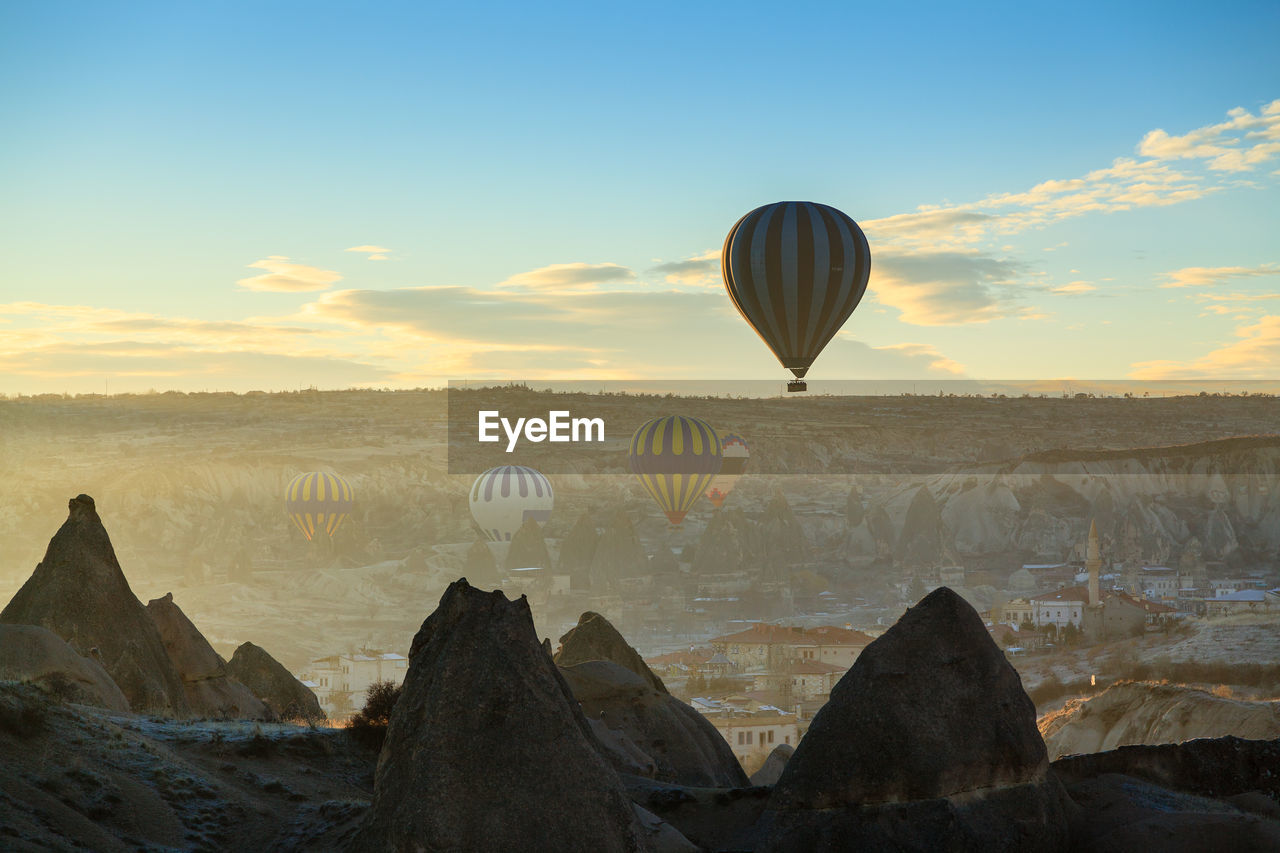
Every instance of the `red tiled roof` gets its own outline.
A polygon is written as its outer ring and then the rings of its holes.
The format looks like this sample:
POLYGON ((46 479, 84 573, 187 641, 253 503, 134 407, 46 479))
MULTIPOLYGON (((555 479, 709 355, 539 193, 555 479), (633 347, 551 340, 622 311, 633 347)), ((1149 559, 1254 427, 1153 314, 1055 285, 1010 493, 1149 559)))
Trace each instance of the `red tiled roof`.
POLYGON ((1176 608, 1148 599, 1144 597, 1140 598, 1126 593, 1114 593, 1119 597, 1131 603, 1143 608, 1146 613, 1151 614, 1171 613, 1176 612, 1176 608))
POLYGON ((1088 589, 1084 586, 1073 586, 1046 593, 1040 594, 1032 597, 1031 601, 1054 602, 1088 602, 1088 589))
POLYGON ((846 668, 818 661, 801 660, 792 662, 788 668, 790 674, 809 675, 823 675, 836 672, 844 672, 846 668))
MULTIPOLYGON (((1104 601, 1113 596, 1124 600, 1128 603, 1141 607, 1149 614, 1169 613, 1176 612, 1176 608, 1159 603, 1145 598, 1141 598, 1122 592, 1102 588, 1099 592, 1100 600, 1104 601)), ((1051 602, 1088 602, 1088 589, 1084 586, 1072 586, 1052 592, 1034 596, 1032 601, 1051 602)))

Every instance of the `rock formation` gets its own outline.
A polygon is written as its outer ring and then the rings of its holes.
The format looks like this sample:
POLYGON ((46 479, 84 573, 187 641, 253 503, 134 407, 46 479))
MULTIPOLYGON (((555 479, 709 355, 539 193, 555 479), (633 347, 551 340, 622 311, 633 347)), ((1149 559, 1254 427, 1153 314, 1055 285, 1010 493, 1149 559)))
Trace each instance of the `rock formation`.
POLYGON ((899 533, 896 551, 897 558, 910 565, 928 567, 937 565, 941 557, 943 524, 939 507, 927 486, 920 486, 910 501, 903 525, 899 533))
POLYGON ((488 545, 484 541, 476 540, 467 551, 464 566, 466 577, 473 578, 480 585, 496 585, 499 581, 496 561, 488 545))
POLYGON ((598 755, 589 727, 567 685, 537 639, 526 599, 510 601, 500 592, 483 593, 461 580, 451 584, 412 642, 404 689, 395 707, 376 771, 374 800, 353 850, 505 850, 636 851, 646 846, 644 833, 613 769, 598 755))
POLYGON ((762 850, 900 849, 1060 850, 1066 845, 1065 818, 1059 789, 1048 773, 1048 759, 1035 724, 1035 707, 1022 688, 1019 676, 993 642, 976 612, 950 589, 942 586, 909 610, 890 630, 867 646, 836 687, 784 769, 769 803, 771 823, 762 850))
POLYGON ((759 535, 764 545, 764 551, 769 567, 777 571, 788 567, 804 559, 808 550, 804 529, 795 515, 781 489, 776 489, 759 522, 759 535))
POLYGON ((599 537, 594 524, 587 513, 583 513, 577 520, 561 543, 558 560, 561 571, 570 575, 572 589, 587 589, 591 587, 591 570, 599 537))
POLYGON ((326 718, 314 693, 262 648, 250 642, 246 642, 237 648, 226 667, 227 673, 253 692, 280 719, 288 721, 320 722, 326 718))
POLYGON ((593 589, 609 589, 615 587, 619 580, 641 575, 647 570, 647 558, 630 518, 625 511, 620 510, 614 514, 598 540, 592 562, 591 573, 593 589))
POLYGON ((1280 764, 1280 740, 1264 741, 1225 737, 1190 741, 1181 744, 1127 746, 1101 753, 1069 756, 1053 762, 1053 770, 1079 808, 1074 811, 1070 826, 1073 849, 1084 851, 1273 851, 1280 848, 1280 777, 1275 770, 1280 764))
POLYGON ((1280 701, 1244 701, 1221 697, 1199 689, 1180 685, 1133 682, 1117 684, 1090 698, 1069 700, 1065 707, 1042 718, 1039 727, 1051 759, 1070 754, 1104 752, 1124 745, 1178 743, 1193 739, 1231 736, 1264 740, 1280 738, 1280 701))
POLYGON ((559 639, 559 648, 554 657, 554 662, 563 668, 591 660, 608 660, 625 667, 645 680, 653 689, 664 694, 668 692, 660 678, 652 672, 643 659, 605 617, 588 610, 580 616, 578 624, 559 639))
POLYGON ((742 571, 750 565, 758 566, 763 553, 763 544, 756 524, 746 517, 740 508, 731 507, 714 513, 698 541, 692 560, 692 573, 698 576, 742 571))
POLYGON ((533 568, 552 569, 552 563, 540 525, 533 518, 527 518, 512 537, 504 564, 505 570, 509 572, 519 568, 533 568))
POLYGON ((729 745, 709 721, 686 704, 669 695, 661 681, 603 616, 589 612, 583 614, 577 626, 561 638, 561 645, 555 660, 586 718, 608 730, 597 734, 613 748, 604 754, 620 771, 637 773, 675 784, 706 787, 742 787, 748 782, 729 745), (653 766, 652 774, 641 771, 645 766, 653 766))
POLYGON ((124 713, 130 710, 129 702, 112 679, 96 660, 80 656, 52 631, 33 625, 0 625, 0 681, 15 681, 30 682, 67 701, 97 706, 124 713))
POLYGON ((248 688, 228 673, 226 663, 173 600, 172 592, 148 602, 147 609, 159 631, 166 650, 180 675, 193 716, 221 719, 274 719, 276 715, 248 688))
POLYGON ((770 786, 777 783, 787 763, 794 752, 794 747, 788 744, 779 744, 769 754, 759 769, 750 776, 751 785, 762 786, 770 786))
POLYGON ((129 586, 91 497, 82 494, 69 501, 69 517, 51 540, 43 560, 0 615, 1 623, 40 625, 60 636, 77 654, 98 660, 136 710, 186 717, 189 708, 179 673, 170 659, 155 624, 129 586))
POLYGON ((862 524, 865 517, 865 510, 862 493, 856 484, 850 489, 846 499, 846 518, 847 522, 850 527, 857 527, 862 524))

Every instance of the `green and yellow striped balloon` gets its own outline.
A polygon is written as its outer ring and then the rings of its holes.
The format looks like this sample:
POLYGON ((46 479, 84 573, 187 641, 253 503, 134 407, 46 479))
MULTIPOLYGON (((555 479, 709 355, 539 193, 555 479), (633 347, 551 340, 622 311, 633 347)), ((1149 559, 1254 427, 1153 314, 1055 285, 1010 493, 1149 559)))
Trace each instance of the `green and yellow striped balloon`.
POLYGON ((699 418, 675 415, 651 419, 640 426, 633 435, 629 449, 630 467, 673 525, 680 525, 687 513, 721 468, 722 454, 720 438, 711 426, 699 418))
POLYGON ((308 540, 312 540, 319 530, 331 537, 348 516, 353 506, 353 494, 349 482, 335 474, 323 472, 310 472, 295 477, 287 486, 285 496, 286 512, 308 540))

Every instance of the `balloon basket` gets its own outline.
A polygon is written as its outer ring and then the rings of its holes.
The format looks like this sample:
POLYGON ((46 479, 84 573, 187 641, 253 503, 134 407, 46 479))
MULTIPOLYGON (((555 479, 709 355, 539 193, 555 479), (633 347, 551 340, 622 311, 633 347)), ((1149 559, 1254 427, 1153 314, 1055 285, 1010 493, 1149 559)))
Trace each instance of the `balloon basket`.
POLYGON ((803 392, 807 391, 807 383, 799 379, 787 381, 787 389, 788 393, 803 392))

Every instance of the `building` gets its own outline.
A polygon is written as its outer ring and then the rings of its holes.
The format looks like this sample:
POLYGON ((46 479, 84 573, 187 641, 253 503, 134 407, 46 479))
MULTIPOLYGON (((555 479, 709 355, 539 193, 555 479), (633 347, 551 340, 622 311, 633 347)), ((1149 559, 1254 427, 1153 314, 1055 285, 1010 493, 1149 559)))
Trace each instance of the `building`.
POLYGON ((794 746, 799 743, 800 735, 797 715, 770 705, 751 702, 735 703, 729 700, 694 699, 690 703, 711 722, 729 745, 744 771, 749 775, 759 769, 773 749, 782 744, 794 746))
POLYGON ((1181 585, 1177 570, 1171 568, 1159 566, 1142 567, 1139 577, 1139 584, 1143 595, 1150 599, 1176 605, 1181 585))
POLYGON ((847 668, 814 660, 795 660, 780 670, 755 674, 752 691, 776 697, 789 707, 795 702, 826 701, 835 685, 846 672, 847 668))
POLYGON ((376 682, 390 681, 397 685, 402 683, 407 672, 408 658, 404 655, 376 650, 362 649, 359 653, 329 656, 313 660, 309 671, 299 679, 315 685, 312 689, 326 714, 332 719, 341 718, 362 707, 367 689, 376 682))
POLYGON ((741 671, 780 670, 793 661, 817 661, 848 669, 872 638, 859 631, 831 626, 810 628, 754 623, 745 630, 711 639, 712 651, 725 655, 741 671))
POLYGON ((1064 587, 1064 588, 1032 597, 1031 601, 1033 614, 1032 621, 1035 626, 1041 628, 1052 626, 1059 630, 1071 625, 1080 628, 1083 622, 1083 612, 1089 600, 1088 588, 1082 586, 1064 587))
POLYGON ((988 626, 988 631, 997 645, 1011 653, 1035 651, 1045 648, 1046 638, 1042 632, 1032 629, 1020 629, 1014 625, 1000 623, 988 626))
POLYGON ((1019 626, 1026 622, 1035 623, 1035 606, 1032 601, 1022 597, 1009 600, 1001 607, 1000 622, 1007 625, 1019 626))
POLYGON ((1205 602, 1208 615, 1221 616, 1255 612, 1273 612, 1280 607, 1280 596, 1273 595, 1272 592, 1258 589, 1248 589, 1218 596, 1205 602))

